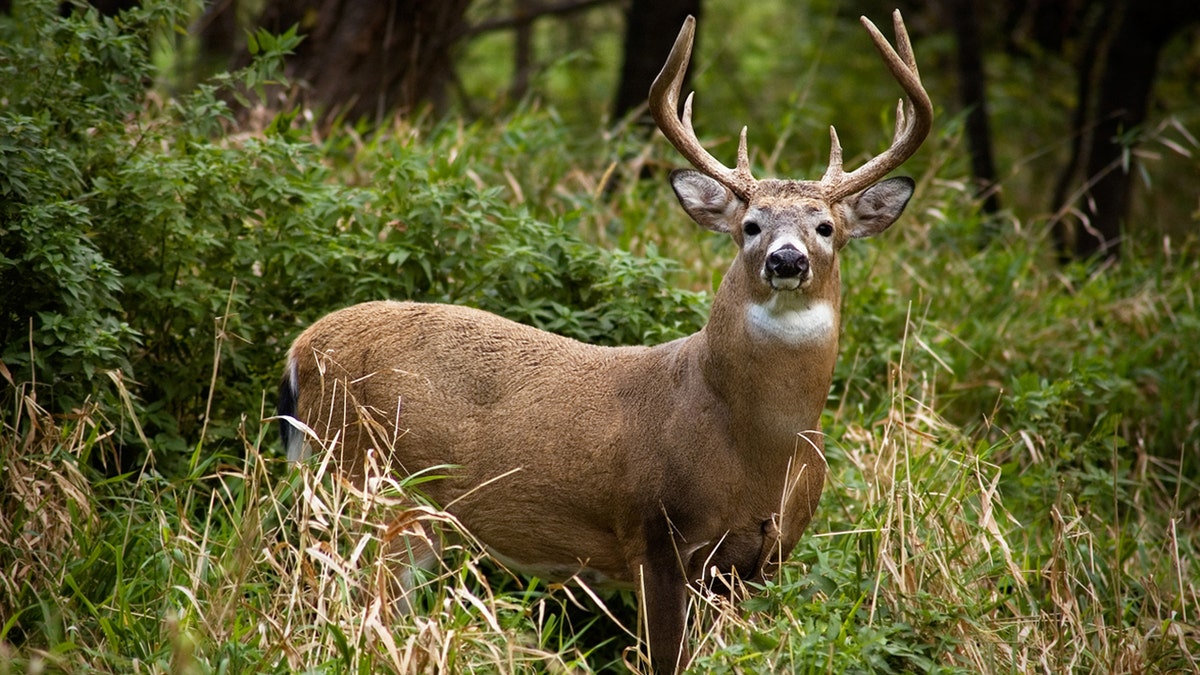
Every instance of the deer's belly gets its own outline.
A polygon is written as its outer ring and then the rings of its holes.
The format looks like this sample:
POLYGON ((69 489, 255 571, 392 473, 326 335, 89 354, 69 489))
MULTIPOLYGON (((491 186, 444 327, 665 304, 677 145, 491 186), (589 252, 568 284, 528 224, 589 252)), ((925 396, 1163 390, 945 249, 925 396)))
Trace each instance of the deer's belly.
POLYGON ((633 584, 625 570, 603 569, 588 566, 583 562, 568 563, 548 560, 542 561, 524 557, 520 560, 505 555, 489 547, 489 552, 498 561, 506 567, 521 574, 557 583, 579 582, 589 587, 633 590, 633 584))

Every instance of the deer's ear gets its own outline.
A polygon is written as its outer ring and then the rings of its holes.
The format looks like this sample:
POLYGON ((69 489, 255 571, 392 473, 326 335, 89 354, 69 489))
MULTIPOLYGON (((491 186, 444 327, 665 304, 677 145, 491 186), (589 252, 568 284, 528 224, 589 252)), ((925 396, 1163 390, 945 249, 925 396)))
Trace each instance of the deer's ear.
POLYGON ((744 209, 745 204, 740 200, 726 187, 714 179, 697 171, 685 169, 680 169, 672 172, 669 179, 680 203, 691 218, 698 224, 707 229, 718 232, 729 233, 735 228, 739 212, 744 209))
POLYGON ((847 199, 845 203, 848 208, 848 237, 853 238, 863 238, 878 234, 886 229, 898 219, 913 194, 915 183, 910 177, 897 177, 882 181, 847 199))

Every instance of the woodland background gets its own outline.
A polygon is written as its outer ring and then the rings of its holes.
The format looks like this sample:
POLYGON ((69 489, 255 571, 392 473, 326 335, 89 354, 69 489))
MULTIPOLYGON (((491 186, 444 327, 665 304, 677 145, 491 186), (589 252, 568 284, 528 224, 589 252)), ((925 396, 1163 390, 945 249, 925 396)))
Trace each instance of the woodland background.
POLYGON ((902 7, 937 115, 933 135, 902 171, 918 179, 917 197, 886 236, 846 249, 843 348, 826 421, 831 478, 816 521, 782 574, 735 608, 697 595, 697 672, 1196 672, 1200 649, 1200 316, 1194 289, 1199 275, 1200 4, 1182 1, 1040 0, 989 2, 529 0, 65 3, 0 1, 0 401, 0 672, 334 670, 530 672, 638 668, 636 610, 627 598, 510 577, 470 545, 450 557, 412 616, 395 616, 380 593, 386 525, 406 516, 389 495, 354 495, 316 466, 287 467, 269 421, 285 346, 305 325, 338 306, 385 297, 466 303, 593 343, 662 342, 699 328, 732 247, 687 222, 664 179, 681 161, 646 122, 641 102, 686 12, 700 16, 692 74, 698 131, 714 155, 732 158, 737 130, 748 124, 756 176, 814 177, 825 169, 829 124, 836 124, 851 165, 887 145, 897 90, 856 19, 864 13, 885 29, 894 3, 902 7))

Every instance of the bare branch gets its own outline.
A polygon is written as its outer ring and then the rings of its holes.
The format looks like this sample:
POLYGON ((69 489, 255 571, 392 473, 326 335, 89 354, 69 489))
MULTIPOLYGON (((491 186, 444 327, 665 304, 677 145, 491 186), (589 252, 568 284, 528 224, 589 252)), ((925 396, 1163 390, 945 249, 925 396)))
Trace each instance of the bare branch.
POLYGON ((528 25, 540 18, 551 16, 561 16, 590 9, 607 4, 614 4, 620 0, 560 0, 559 2, 531 4, 527 9, 509 17, 490 19, 465 28, 459 38, 470 38, 484 33, 511 29, 528 25))

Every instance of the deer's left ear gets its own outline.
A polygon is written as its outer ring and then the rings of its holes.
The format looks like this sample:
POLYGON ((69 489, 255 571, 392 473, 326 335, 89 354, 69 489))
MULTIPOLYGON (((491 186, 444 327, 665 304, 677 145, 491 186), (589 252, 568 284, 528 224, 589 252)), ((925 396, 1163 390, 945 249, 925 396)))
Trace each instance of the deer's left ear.
POLYGON ((844 203, 847 208, 848 224, 848 237, 853 238, 863 238, 878 234, 886 229, 898 219, 913 194, 915 183, 910 177, 897 177, 882 181, 847 199, 844 203))

